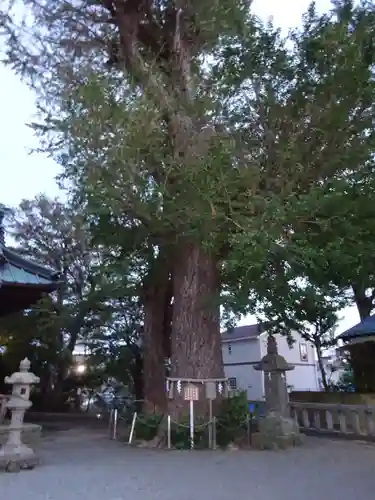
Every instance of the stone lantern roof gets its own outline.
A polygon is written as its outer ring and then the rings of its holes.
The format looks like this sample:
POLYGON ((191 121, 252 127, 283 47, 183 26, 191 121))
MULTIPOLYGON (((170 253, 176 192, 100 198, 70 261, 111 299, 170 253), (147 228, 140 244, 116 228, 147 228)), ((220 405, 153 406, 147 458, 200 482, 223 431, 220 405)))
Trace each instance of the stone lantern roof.
POLYGON ((276 340, 273 335, 269 335, 267 343, 267 353, 258 364, 254 366, 255 370, 267 372, 283 372, 293 370, 294 366, 288 363, 287 362, 284 357, 278 354, 276 340))
POLYGON ((21 361, 19 369, 20 371, 14 373, 8 377, 5 377, 5 383, 11 385, 32 385, 40 382, 40 378, 35 375, 29 371, 31 364, 29 360, 26 358, 21 361))

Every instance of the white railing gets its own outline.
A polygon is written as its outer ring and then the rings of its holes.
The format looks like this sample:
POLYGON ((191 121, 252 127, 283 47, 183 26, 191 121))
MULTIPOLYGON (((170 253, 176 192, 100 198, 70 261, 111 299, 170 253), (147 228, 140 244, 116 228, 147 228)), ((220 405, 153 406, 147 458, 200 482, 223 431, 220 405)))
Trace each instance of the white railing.
POLYGON ((290 402, 291 411, 293 417, 299 425, 302 431, 313 431, 319 433, 335 434, 346 436, 354 436, 370 438, 375 440, 375 406, 336 404, 313 403, 303 402, 290 402))

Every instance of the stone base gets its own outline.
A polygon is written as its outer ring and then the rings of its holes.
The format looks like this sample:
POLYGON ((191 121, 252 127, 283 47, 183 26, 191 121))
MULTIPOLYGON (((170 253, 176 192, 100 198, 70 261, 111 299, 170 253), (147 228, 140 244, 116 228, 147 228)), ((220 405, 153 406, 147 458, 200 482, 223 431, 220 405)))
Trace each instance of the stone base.
POLYGON ((252 435, 252 446, 257 449, 268 449, 272 450, 281 449, 285 449, 289 447, 293 447, 303 443, 303 438, 300 434, 298 424, 292 419, 283 417, 276 414, 270 414, 259 421, 259 432, 252 435))
MULTIPOLYGON (((25 423, 27 424, 23 424, 23 427, 21 435, 22 437, 22 442, 32 447, 36 445, 41 441, 42 427, 36 424, 31 424, 25 423)), ((0 446, 2 446, 6 443, 8 435, 9 430, 9 426, 6 424, 2 424, 4 425, 0 425, 0 446)))
POLYGON ((5 446, 8 438, 9 429, 9 425, 0 425, 0 468, 8 472, 18 472, 24 469, 32 469, 38 464, 38 460, 32 448, 33 446, 37 445, 41 438, 41 432, 42 428, 40 425, 32 424, 24 424, 22 432, 22 445, 16 448, 5 446))
POLYGON ((33 450, 27 446, 23 444, 19 446, 5 446, 0 449, 0 468, 4 469, 8 472, 19 472, 20 470, 31 469, 38 463, 36 456, 33 450))

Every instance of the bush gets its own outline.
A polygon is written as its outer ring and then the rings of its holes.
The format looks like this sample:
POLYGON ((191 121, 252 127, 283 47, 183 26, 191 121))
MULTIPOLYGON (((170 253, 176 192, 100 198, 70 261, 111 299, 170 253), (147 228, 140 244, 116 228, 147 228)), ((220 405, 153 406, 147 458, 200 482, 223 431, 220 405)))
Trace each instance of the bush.
POLYGON ((346 366, 344 370, 336 384, 332 383, 330 385, 330 390, 334 392, 355 392, 354 375, 353 371, 351 367, 346 366))
MULTIPOLYGON (((187 417, 178 424, 172 422, 171 429, 171 443, 174 448, 181 449, 191 449, 190 427, 189 420, 187 417)), ((194 449, 204 449, 209 447, 208 439, 208 431, 207 420, 203 421, 199 421, 198 418, 195 422, 194 437, 194 449)))
MULTIPOLYGON (((218 446, 225 447, 230 443, 242 438, 246 435, 249 413, 247 396, 246 392, 240 392, 230 398, 223 400, 217 419, 216 432, 216 441, 218 446)), ((135 429, 135 438, 141 440, 150 441, 155 438, 163 418, 162 415, 155 414, 151 415, 139 415, 136 422, 135 429)), ((191 449, 189 418, 185 417, 179 424, 172 422, 171 427, 171 441, 172 447, 179 449, 191 449)), ((198 417, 195 421, 194 438, 194 449, 207 449, 209 446, 209 439, 208 418, 201 420, 198 417)))
MULTIPOLYGON (((154 414, 152 415, 139 415, 136 421, 135 428, 135 438, 138 440, 150 441, 155 438, 164 417, 163 415, 154 414)), ((171 441, 172 447, 179 449, 190 449, 191 445, 190 438, 190 433, 189 418, 187 418, 182 420, 180 424, 172 422, 171 427, 171 441)), ((194 437, 194 445, 195 449, 202 449, 208 447, 208 427, 207 425, 200 427, 201 424, 207 424, 207 421, 201 422, 197 420, 194 424, 199 428, 195 428, 194 437)), ((165 427, 165 433, 168 431, 165 427)))
POLYGON ((135 438, 140 440, 149 441, 155 438, 160 424, 164 416, 156 414, 150 415, 138 415, 135 426, 135 438))
POLYGON ((217 422, 216 440, 218 445, 225 448, 230 443, 236 441, 236 439, 241 438, 246 433, 247 425, 247 421, 249 417, 249 411, 248 406, 247 393, 243 391, 223 401, 221 408, 220 414, 218 415, 217 422))

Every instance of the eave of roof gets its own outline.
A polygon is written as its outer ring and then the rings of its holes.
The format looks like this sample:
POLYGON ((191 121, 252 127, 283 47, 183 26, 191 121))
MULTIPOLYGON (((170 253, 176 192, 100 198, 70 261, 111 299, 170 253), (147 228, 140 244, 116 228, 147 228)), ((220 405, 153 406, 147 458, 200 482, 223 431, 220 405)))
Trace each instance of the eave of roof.
POLYGON ((55 272, 41 265, 21 256, 16 252, 5 247, 6 246, 1 246, 0 259, 0 284, 7 285, 28 285, 44 287, 45 286, 49 287, 53 284, 57 285, 59 276, 57 272, 55 272))
POLYGON ((226 343, 237 342, 247 340, 254 340, 260 337, 265 331, 263 326, 259 324, 255 324, 251 325, 247 325, 236 327, 232 329, 222 333, 222 342, 226 343))
POLYGON ((356 338, 375 336, 375 315, 366 318, 362 321, 352 327, 341 334, 338 338, 344 341, 349 341, 353 339, 358 339, 356 338))

